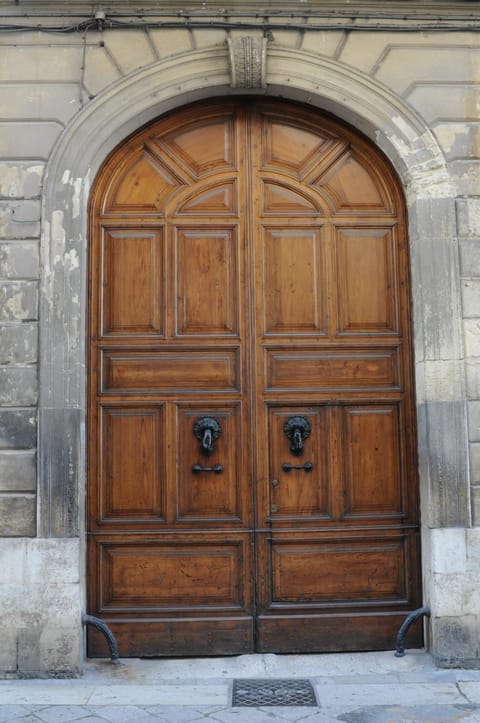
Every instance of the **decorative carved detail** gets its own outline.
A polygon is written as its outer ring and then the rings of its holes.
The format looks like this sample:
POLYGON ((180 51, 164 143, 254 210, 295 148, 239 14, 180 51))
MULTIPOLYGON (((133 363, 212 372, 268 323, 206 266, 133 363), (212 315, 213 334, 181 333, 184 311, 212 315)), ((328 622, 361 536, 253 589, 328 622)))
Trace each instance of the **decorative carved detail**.
POLYGON ((296 456, 303 454, 303 442, 310 434, 311 428, 307 419, 302 416, 293 416, 288 418, 284 425, 284 433, 290 441, 292 443, 290 449, 292 454, 296 456))
POLYGON ((200 451, 204 454, 208 456, 214 451, 214 447, 213 443, 220 437, 221 431, 221 426, 217 419, 213 417, 205 416, 196 421, 193 429, 195 437, 200 441, 200 451))
POLYGON ((231 71, 231 87, 252 89, 257 88, 266 88, 266 70, 267 38, 261 38, 250 36, 237 37, 239 38, 228 39, 231 71))

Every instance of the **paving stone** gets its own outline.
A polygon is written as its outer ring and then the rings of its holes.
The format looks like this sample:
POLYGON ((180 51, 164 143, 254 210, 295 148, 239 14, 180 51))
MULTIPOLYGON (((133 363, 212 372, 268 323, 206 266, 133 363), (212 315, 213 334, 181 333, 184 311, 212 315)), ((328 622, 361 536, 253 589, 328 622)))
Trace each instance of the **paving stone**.
POLYGON ((396 685, 334 685, 316 686, 318 704, 322 707, 332 707, 336 705, 355 707, 369 705, 373 699, 379 705, 389 705, 396 704, 401 705, 434 704, 440 702, 447 704, 465 703, 465 699, 459 692, 454 683, 420 684, 403 683, 396 685))
POLYGON ((429 706, 414 706, 410 707, 400 706, 371 706, 359 709, 340 715, 337 720, 347 723, 399 723, 405 721, 411 721, 415 723, 428 722, 449 723, 478 720, 478 718, 472 718, 478 714, 472 707, 463 705, 449 706, 433 705, 429 706))
POLYGON ((180 705, 190 704, 195 706, 203 704, 223 704, 228 705, 230 700, 229 685, 219 685, 198 686, 192 685, 167 685, 143 686, 132 685, 98 686, 89 701, 92 705, 107 704, 113 705, 129 703, 142 705, 146 698, 153 704, 180 705))
POLYGON ((14 720, 29 714, 30 710, 26 706, 18 705, 0 705, 0 723, 4 723, 6 721, 14 719, 14 720))
MULTIPOLYGON (((220 711, 221 709, 217 707, 199 707, 192 708, 188 706, 181 707, 179 706, 148 706, 145 710, 158 720, 167 722, 174 719, 176 723, 191 723, 200 717, 210 715, 220 711)), ((123 720, 112 717, 112 723, 123 720)), ((113 708, 111 710, 115 711, 117 709, 113 708)))
MULTIPOLYGON (((36 711, 36 714, 40 719, 46 723, 67 723, 78 720, 81 714, 83 713, 88 715, 88 712, 78 706, 68 705, 56 705, 48 707, 36 711)), ((119 723, 122 719, 118 718, 119 723)))

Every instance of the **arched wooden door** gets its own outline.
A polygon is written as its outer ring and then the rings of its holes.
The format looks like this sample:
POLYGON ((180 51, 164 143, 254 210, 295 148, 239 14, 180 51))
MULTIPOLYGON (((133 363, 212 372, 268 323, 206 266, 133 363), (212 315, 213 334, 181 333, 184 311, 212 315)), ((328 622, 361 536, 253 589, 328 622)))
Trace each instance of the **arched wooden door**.
MULTIPOLYGON (((244 98, 197 104, 158 120, 129 139, 110 156, 98 176, 91 200, 90 379, 88 526, 89 611, 109 623, 125 656, 154 656, 385 649, 394 646, 395 634, 406 613, 420 604, 417 493, 407 250, 404 207, 397 181, 383 155, 350 129, 314 110, 288 103, 244 98)), ((89 632, 89 655, 104 655, 103 642, 97 632, 89 632)), ((409 644, 421 644, 421 633, 415 630, 409 644)))

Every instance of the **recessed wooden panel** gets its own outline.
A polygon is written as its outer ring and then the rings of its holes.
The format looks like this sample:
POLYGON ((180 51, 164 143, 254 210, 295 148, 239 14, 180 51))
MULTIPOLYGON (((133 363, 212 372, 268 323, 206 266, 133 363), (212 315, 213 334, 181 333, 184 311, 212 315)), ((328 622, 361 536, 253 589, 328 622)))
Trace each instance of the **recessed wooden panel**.
POLYGON ((370 210, 377 212, 381 209, 389 210, 390 205, 383 186, 380 179, 370 166, 366 160, 350 152, 343 155, 320 179, 316 181, 316 185, 322 188, 332 200, 337 210, 350 212, 370 210))
POLYGON ((399 422, 397 406, 366 406, 344 408, 344 449, 345 471, 345 516, 371 516, 399 514, 402 510, 402 472, 399 445, 399 422))
POLYGON ((177 215, 231 215, 236 214, 238 203, 238 195, 236 182, 232 180, 226 183, 211 185, 196 192, 180 205, 177 211, 177 215))
POLYGON ((314 203, 312 199, 307 195, 303 189, 301 191, 276 183, 264 181, 263 186, 263 212, 267 214, 284 215, 309 215, 312 213, 317 214, 321 209, 318 203, 314 203))
POLYGON ((103 350, 101 359, 102 375, 102 392, 131 392, 142 391, 146 393, 198 390, 202 391, 238 391, 240 387, 238 356, 238 349, 226 349, 222 350, 218 348, 214 350, 195 351, 191 350, 156 351, 103 350))
POLYGON ((165 518, 166 484, 166 468, 161 443, 165 436, 164 409, 157 406, 152 408, 138 407, 101 407, 100 412, 100 437, 103 443, 99 466, 100 517, 102 521, 116 520, 145 521, 154 519, 161 520, 165 518))
POLYGON ((237 259, 236 234, 234 229, 220 229, 206 228, 201 230, 191 229, 178 229, 176 237, 176 271, 178 304, 177 321, 177 334, 184 335, 214 334, 225 335, 237 334, 238 329, 239 289, 237 274, 237 259))
POLYGON ((104 229, 103 231, 103 287, 102 334, 107 335, 161 335, 163 331, 164 292, 163 283, 163 243, 161 230, 123 229, 104 229))
POLYGON ((264 230, 263 251, 263 271, 264 323, 265 333, 319 334, 325 331, 325 289, 323 283, 323 254, 321 230, 317 228, 268 228, 264 230))
POLYGON ((395 302, 396 284, 393 249, 394 234, 390 228, 337 228, 336 249, 336 259, 338 279, 338 328, 340 333, 396 332, 398 327, 397 312, 395 302))
POLYGON ((327 456, 321 452, 327 448, 327 437, 325 408, 311 409, 295 408, 271 408, 269 415, 269 441, 268 450, 270 457, 270 518, 276 521, 287 518, 301 519, 329 516, 329 496, 327 456), (285 433, 285 425, 288 420, 298 416, 304 417, 310 426, 309 436, 304 440, 302 453, 298 455, 292 452, 292 442, 285 433), (293 466, 311 464, 312 470, 300 469, 283 470, 284 463, 293 466))
POLYGON ((176 474, 177 510, 176 515, 178 520, 221 520, 239 520, 241 516, 241 491, 244 486, 241 480, 246 478, 248 467, 240 465, 239 450, 241 446, 241 426, 240 408, 236 406, 230 409, 214 407, 192 409, 177 406, 177 467, 176 474), (204 416, 212 417, 218 422, 220 429, 220 437, 213 442, 213 452, 207 456, 202 450, 200 442, 194 432, 194 424, 204 416), (222 467, 222 472, 208 471, 193 472, 194 465, 206 468, 222 467))
POLYGON ((262 136, 263 145, 262 152, 262 167, 280 167, 284 173, 287 168, 300 176, 322 151, 322 146, 328 146, 328 138, 319 132, 300 127, 296 124, 278 119, 269 119, 267 116, 264 120, 264 132, 262 136))
MULTIPOLYGON (((140 620, 133 613, 126 621, 123 615, 122 620, 110 619, 108 625, 117 640, 120 656, 128 658, 147 657, 158 658, 213 655, 217 656, 238 655, 249 653, 253 650, 253 618, 241 612, 227 614, 222 611, 214 617, 162 617, 146 621, 140 620)), ((88 657, 108 658, 110 654, 104 635, 90 625, 86 628, 88 657)))
POLYGON ((192 124, 185 129, 180 129, 158 139, 163 151, 173 156, 176 161, 183 165, 197 178, 215 171, 221 171, 234 168, 236 161, 234 124, 232 117, 217 117, 204 120, 196 124, 192 124))
POLYGON ((243 606, 242 559, 242 542, 232 541, 228 543, 196 540, 191 543, 173 540, 169 542, 118 542, 100 543, 99 554, 103 582, 100 597, 100 610, 125 609, 168 609, 183 610, 191 608, 225 608, 238 609, 243 606))
POLYGON ((142 148, 137 154, 121 167, 114 178, 109 192, 105 201, 104 208, 104 213, 162 213, 162 208, 166 201, 180 185, 180 181, 167 169, 155 161, 142 148))
POLYGON ((322 601, 398 601, 406 598, 405 559, 404 540, 389 541, 380 539, 375 541, 354 541, 322 542, 311 540, 297 543, 289 542, 272 542, 272 565, 273 571, 272 594, 272 603, 286 602, 295 603, 322 601))
POLYGON ((267 379, 267 388, 274 390, 325 390, 331 388, 352 389, 397 388, 399 384, 398 350, 385 348, 346 351, 332 348, 325 350, 299 349, 295 351, 288 351, 284 349, 266 349, 267 379))

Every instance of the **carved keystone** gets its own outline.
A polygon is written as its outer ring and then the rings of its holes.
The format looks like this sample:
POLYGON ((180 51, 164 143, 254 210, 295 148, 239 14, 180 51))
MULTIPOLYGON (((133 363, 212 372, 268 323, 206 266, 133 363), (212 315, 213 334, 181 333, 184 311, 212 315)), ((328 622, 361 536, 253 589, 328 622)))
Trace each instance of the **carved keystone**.
POLYGON ((251 89, 260 88, 266 88, 266 67, 267 45, 267 38, 261 38, 250 36, 245 36, 227 40, 228 44, 230 59, 231 79, 231 87, 251 89))

